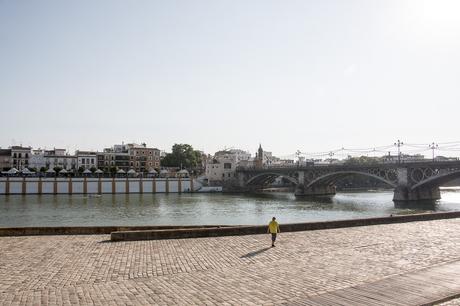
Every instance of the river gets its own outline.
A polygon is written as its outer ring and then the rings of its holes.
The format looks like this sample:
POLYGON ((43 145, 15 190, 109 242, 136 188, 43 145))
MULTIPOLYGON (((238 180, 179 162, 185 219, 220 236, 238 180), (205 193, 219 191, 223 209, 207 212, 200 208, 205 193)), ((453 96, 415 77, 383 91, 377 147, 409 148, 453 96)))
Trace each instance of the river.
POLYGON ((87 196, 79 195, 20 195, 0 196, 0 227, 49 226, 93 226, 116 225, 253 225, 266 224, 274 215, 282 223, 306 222, 383 216, 417 213, 431 211, 443 211, 460 210, 460 188, 444 188, 442 192, 442 199, 433 203, 414 203, 402 206, 396 205, 392 202, 393 191, 339 193, 329 200, 296 199, 292 193, 270 193, 259 195, 197 194, 144 194, 87 196))

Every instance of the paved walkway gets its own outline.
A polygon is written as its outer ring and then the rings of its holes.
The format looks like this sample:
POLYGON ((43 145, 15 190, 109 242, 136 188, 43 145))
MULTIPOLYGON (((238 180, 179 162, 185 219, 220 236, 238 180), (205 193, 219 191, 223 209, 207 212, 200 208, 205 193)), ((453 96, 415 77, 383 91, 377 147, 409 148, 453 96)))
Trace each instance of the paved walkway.
MULTIPOLYGON (((460 293, 460 241, 460 219, 434 221, 291 233, 282 233, 276 248, 269 248, 271 238, 267 235, 110 243, 108 235, 11 237, 0 238, 0 304, 99 305, 145 305, 149 304, 168 305, 174 304, 209 305, 268 305, 272 304, 301 305, 355 305, 359 304, 378 305, 418 305, 460 293)), ((449 303, 455 305, 455 300, 449 303)))

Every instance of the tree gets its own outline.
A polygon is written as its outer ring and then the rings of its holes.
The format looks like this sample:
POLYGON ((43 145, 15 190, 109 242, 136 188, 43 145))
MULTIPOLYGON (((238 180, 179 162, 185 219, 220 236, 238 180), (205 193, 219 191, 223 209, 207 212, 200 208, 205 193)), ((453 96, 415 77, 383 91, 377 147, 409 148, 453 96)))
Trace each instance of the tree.
POLYGON ((193 168, 197 166, 201 159, 201 155, 199 151, 195 151, 191 145, 187 144, 174 144, 172 148, 172 152, 167 154, 161 161, 161 166, 170 167, 193 168))
POLYGON ((44 173, 49 169, 45 167, 41 167, 40 170, 40 172, 44 173))
POLYGON ((97 169, 96 167, 92 166, 90 169, 90 170, 93 174, 97 169))
POLYGON ((370 157, 366 156, 354 157, 349 156, 349 157, 345 162, 345 164, 352 165, 369 165, 376 164, 382 161, 381 160, 381 159, 377 157, 370 157))
POLYGON ((81 165, 78 169, 78 173, 81 175, 84 171, 86 169, 82 166, 81 165))
POLYGON ((113 166, 111 166, 109 170, 112 175, 116 174, 117 170, 117 167, 113 166))

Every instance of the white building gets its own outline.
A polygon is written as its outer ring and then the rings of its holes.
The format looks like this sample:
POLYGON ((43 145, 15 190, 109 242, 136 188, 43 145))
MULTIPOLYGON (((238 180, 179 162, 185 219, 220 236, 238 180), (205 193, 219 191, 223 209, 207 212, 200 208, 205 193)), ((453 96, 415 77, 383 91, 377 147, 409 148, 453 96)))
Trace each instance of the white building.
POLYGON ((53 169, 57 167, 68 170, 77 170, 77 160, 76 156, 67 154, 65 149, 55 149, 51 150, 44 150, 45 166, 48 169, 53 169))
POLYGON ((391 155, 391 154, 382 156, 382 159, 384 163, 388 163, 407 162, 417 162, 424 161, 426 160, 424 155, 418 154, 412 155, 406 154, 402 154, 401 152, 400 156, 396 155, 391 155))
POLYGON ((29 160, 29 166, 30 168, 34 168, 38 171, 40 171, 41 168, 46 168, 46 162, 44 154, 44 150, 43 150, 39 148, 39 149, 32 150, 32 153, 29 160))
POLYGON ((10 148, 11 152, 12 168, 15 168, 20 171, 24 169, 29 167, 29 160, 31 153, 31 147, 13 146, 10 148))
POLYGON ((208 180, 208 183, 213 186, 217 185, 221 185, 224 181, 229 180, 234 178, 236 169, 240 164, 247 164, 251 159, 251 154, 245 151, 236 149, 230 149, 216 152, 214 157, 209 159, 206 164, 205 174, 208 180))
POLYGON ((222 157, 216 157, 218 158, 213 158, 206 163, 206 169, 205 173, 208 180, 208 182, 211 186, 220 185, 225 181, 234 178, 237 164, 235 159, 222 157))
POLYGON ((96 168, 96 170, 98 166, 97 163, 97 152, 91 151, 83 151, 77 150, 75 153, 77 161, 77 169, 80 169, 81 166, 83 169, 87 169, 96 168))

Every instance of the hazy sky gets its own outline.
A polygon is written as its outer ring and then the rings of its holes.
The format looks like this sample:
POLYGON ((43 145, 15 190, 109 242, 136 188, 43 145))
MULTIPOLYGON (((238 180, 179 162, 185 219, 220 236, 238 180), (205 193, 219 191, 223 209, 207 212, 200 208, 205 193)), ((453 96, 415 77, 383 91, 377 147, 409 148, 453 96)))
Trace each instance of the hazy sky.
POLYGON ((289 155, 298 150, 305 152, 322 151, 343 147, 370 147, 391 144, 400 139, 408 143, 460 141, 460 1, 347 0, 289 1, 250 0, 144 1, 61 1, 24 1, 0 0, 0 147, 16 144, 74 149, 99 149, 123 142, 143 142, 167 151, 175 143, 188 143, 209 153, 225 147, 240 148, 255 152, 259 144, 278 155, 289 155))

